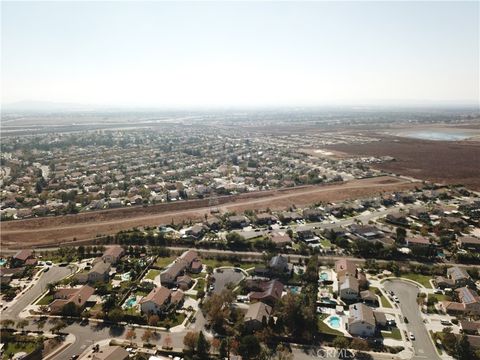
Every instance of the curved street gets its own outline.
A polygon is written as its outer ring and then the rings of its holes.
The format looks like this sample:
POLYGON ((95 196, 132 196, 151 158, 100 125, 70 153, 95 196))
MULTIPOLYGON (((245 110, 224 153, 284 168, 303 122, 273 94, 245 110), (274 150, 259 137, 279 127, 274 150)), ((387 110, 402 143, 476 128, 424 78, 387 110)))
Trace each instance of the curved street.
POLYGON ((408 320, 408 324, 406 324, 408 331, 413 333, 415 337, 415 341, 410 341, 405 344, 408 346, 413 345, 415 356, 411 359, 426 359, 435 360, 440 359, 433 344, 429 334, 423 322, 423 318, 417 303, 417 295, 419 292, 419 287, 407 281, 397 280, 387 280, 384 284, 384 288, 389 291, 393 291, 400 301, 399 306, 403 314, 408 320))

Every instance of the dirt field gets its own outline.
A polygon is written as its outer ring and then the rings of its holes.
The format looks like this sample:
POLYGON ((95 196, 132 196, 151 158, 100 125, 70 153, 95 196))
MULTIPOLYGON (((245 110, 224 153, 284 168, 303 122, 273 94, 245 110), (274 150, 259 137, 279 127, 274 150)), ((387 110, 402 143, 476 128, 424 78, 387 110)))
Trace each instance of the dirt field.
MULTIPOLYGON (((136 226, 151 226, 187 220, 203 219, 205 215, 212 209, 208 205, 208 200, 173 203, 149 207, 140 207, 101 211, 58 217, 51 217, 5 222, 1 224, 1 236, 0 240, 2 247, 13 248, 49 244, 71 243, 75 237, 76 241, 94 238, 98 235, 114 234, 119 231, 129 229, 136 226)), ((283 209, 294 204, 299 207, 322 201, 339 201, 376 195, 381 193, 410 188, 419 185, 404 180, 392 177, 380 177, 370 179, 356 180, 341 184, 322 186, 313 186, 287 190, 278 190, 267 192, 246 194, 244 196, 218 198, 220 203, 217 207, 222 211, 242 211, 248 209, 283 209)))
POLYGON ((462 184, 474 190, 480 190, 480 142, 468 141, 430 141, 388 136, 377 142, 365 144, 327 146, 328 149, 339 151, 354 155, 378 156, 389 155, 394 157, 396 161, 384 163, 375 166, 380 169, 398 174, 405 175, 445 184, 462 184))

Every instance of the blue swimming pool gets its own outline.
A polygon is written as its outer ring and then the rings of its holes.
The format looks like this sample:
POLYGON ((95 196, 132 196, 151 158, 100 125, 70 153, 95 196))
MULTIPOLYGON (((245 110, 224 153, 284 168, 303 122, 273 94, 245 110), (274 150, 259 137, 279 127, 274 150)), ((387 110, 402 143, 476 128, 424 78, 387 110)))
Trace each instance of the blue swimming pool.
POLYGON ((133 298, 128 299, 125 304, 124 307, 127 308, 132 308, 136 303, 136 297, 131 297, 133 298))
POLYGON ((6 263, 6 259, 2 259, 4 258, 0 259, 0 266, 2 266, 6 263))
POLYGON ((333 315, 327 321, 329 325, 333 328, 340 328, 341 326, 341 318, 337 316, 333 315))
POLYGON ((320 279, 324 281, 330 280, 329 279, 328 273, 324 272, 323 272, 321 273, 320 274, 320 279))

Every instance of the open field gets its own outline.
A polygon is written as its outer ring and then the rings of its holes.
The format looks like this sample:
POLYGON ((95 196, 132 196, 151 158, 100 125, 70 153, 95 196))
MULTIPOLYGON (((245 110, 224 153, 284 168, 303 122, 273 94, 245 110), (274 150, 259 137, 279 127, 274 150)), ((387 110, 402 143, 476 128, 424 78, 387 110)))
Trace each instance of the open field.
MULTIPOLYGON (((209 201, 188 201, 145 207, 140 207, 112 210, 107 210, 56 217, 48 217, 6 222, 1 223, 1 246, 12 248, 43 245, 53 245, 82 240, 92 239, 99 235, 114 234, 119 231, 142 226, 154 226, 187 220, 202 220, 205 214, 210 212, 211 207, 205 206, 209 201)), ((388 192, 411 188, 420 185, 398 178, 385 176, 374 178, 350 181, 345 183, 320 186, 308 186, 285 190, 276 190, 221 198, 218 207, 221 211, 243 211, 249 209, 283 209, 293 204, 297 206, 303 206, 318 202, 339 201, 379 195, 384 192, 388 192)))
POLYGON ((431 141, 389 136, 383 136, 381 141, 363 144, 344 144, 328 146, 326 148, 336 151, 347 153, 353 155, 378 156, 384 156, 388 155, 394 157, 395 161, 372 165, 380 170, 446 184, 462 184, 474 190, 480 190, 480 142, 472 141, 431 141))

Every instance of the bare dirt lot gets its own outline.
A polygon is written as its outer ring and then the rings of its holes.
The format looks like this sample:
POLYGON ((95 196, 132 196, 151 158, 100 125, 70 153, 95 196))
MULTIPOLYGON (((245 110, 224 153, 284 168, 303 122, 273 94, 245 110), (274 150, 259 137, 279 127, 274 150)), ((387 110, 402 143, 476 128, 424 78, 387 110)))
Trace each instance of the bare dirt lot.
POLYGON ((364 144, 355 144, 349 145, 345 144, 329 146, 326 148, 354 155, 379 156, 388 155, 394 157, 395 161, 375 165, 376 168, 394 173, 445 184, 462 184, 474 190, 480 190, 480 142, 470 141, 433 141, 412 139, 400 137, 384 136, 381 141, 364 144))
MULTIPOLYGON (((92 239, 99 235, 114 234, 121 230, 144 226, 156 226, 160 224, 176 223, 187 220, 201 220, 211 209, 207 200, 172 203, 157 206, 128 208, 124 209, 99 211, 59 217, 49 217, 5 222, 1 223, 1 233, 0 242, 3 247, 11 248, 68 243, 81 240, 92 239)), ((382 193, 411 188, 420 184, 392 177, 378 177, 368 179, 356 180, 341 184, 321 186, 311 186, 285 190, 278 190, 247 194, 243 196, 220 198, 218 208, 222 211, 242 211, 248 209, 283 209, 292 205, 303 206, 322 201, 327 202, 361 198, 377 195, 382 193)))

